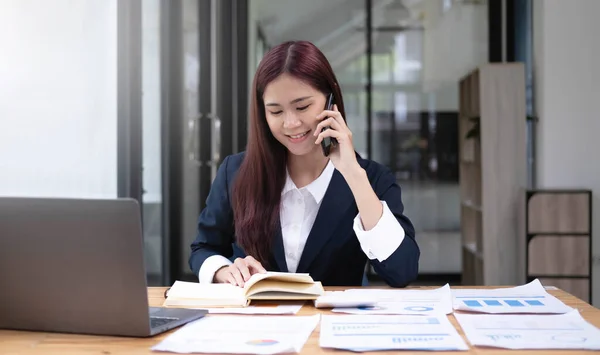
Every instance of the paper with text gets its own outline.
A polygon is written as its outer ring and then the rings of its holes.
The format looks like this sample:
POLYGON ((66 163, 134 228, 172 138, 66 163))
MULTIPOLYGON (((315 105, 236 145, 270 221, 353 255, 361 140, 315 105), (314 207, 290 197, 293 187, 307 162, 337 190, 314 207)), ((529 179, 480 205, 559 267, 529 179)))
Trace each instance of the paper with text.
POLYGON ((420 315, 449 314, 453 313, 451 287, 447 284, 444 286, 436 289, 414 290, 359 289, 351 289, 320 297, 315 303, 317 307, 324 308, 325 305, 330 304, 334 306, 332 310, 334 312, 354 314, 393 314, 420 315))
POLYGON ((151 349, 155 351, 163 351, 179 353, 218 353, 241 354, 258 354, 265 355, 285 353, 299 353, 312 332, 319 322, 320 315, 312 316, 264 316, 258 317, 236 316, 208 316, 188 324, 179 329, 151 349))
POLYGON ((299 304, 300 305, 288 305, 266 306, 251 306, 239 308, 209 308, 208 312, 212 314, 253 314, 258 315, 263 314, 267 315, 268 314, 274 315, 281 314, 295 314, 301 309, 303 305, 299 304))
POLYGON ((322 317, 320 332, 320 346, 324 348, 331 348, 355 351, 401 350, 469 350, 468 346, 445 315, 429 316, 397 315, 326 315, 322 317))
POLYGON ((484 289, 452 289, 453 303, 454 310, 468 311, 482 313, 519 313, 560 314, 569 312, 573 309, 548 293, 537 279, 527 284, 520 286, 508 288, 484 289))
POLYGON ((551 315, 508 315, 454 314, 463 330, 468 340, 472 345, 511 349, 575 349, 600 350, 600 330, 584 320, 577 310, 565 314, 551 315))

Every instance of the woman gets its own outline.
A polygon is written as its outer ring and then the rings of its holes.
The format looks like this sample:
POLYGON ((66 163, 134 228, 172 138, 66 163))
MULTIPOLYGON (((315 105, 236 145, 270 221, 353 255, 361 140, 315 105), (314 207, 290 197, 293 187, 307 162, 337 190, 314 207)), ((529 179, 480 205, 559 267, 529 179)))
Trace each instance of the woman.
POLYGON ((380 164, 360 158, 353 148, 352 134, 346 124, 342 94, 332 69, 322 52, 309 42, 299 41, 280 44, 267 53, 258 67, 253 83, 250 116, 250 133, 246 152, 226 157, 220 167, 208 197, 206 207, 199 216, 197 237, 191 246, 190 267, 202 283, 218 282, 243 286, 252 274, 268 270, 287 272, 308 273, 324 285, 361 286, 367 260, 390 286, 403 287, 416 278, 420 253, 410 220, 404 215, 400 189, 392 172, 380 164), (320 143, 324 138, 334 138, 338 142, 326 157, 320 143), (324 110, 327 97, 332 92, 335 104, 332 110, 324 110))

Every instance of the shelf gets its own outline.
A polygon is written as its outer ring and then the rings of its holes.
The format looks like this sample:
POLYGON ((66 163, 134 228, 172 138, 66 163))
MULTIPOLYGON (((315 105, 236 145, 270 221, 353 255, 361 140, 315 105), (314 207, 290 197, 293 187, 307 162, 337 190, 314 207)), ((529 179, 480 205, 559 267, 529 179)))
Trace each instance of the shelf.
POLYGON ((497 285, 518 284, 524 280, 524 245, 525 235, 521 216, 523 212, 521 196, 527 185, 525 66, 521 63, 487 63, 469 73, 459 81, 459 159, 461 228, 463 261, 463 275, 465 282, 471 285, 497 285), (476 135, 466 138, 476 123, 478 131, 476 135))
POLYGON ((587 302, 592 299, 592 237, 592 192, 588 190, 544 189, 546 190, 527 190, 525 200, 525 239, 526 279, 538 278, 542 284, 556 286, 587 302))

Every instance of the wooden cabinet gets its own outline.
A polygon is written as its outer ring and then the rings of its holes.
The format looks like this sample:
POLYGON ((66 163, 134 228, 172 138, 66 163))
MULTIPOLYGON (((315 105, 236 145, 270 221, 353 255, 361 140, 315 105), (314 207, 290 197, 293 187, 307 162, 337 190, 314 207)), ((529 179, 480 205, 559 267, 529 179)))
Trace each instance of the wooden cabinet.
POLYGON ((524 281, 524 231, 522 227, 523 197, 527 182, 526 159, 526 114, 525 71, 522 63, 494 63, 484 65, 462 78, 459 84, 459 172, 461 207, 461 223, 463 266, 463 285, 513 285, 524 281))
POLYGON ((526 280, 530 281, 537 278, 545 285, 552 285, 560 288, 587 302, 591 302, 592 238, 592 196, 590 190, 528 190, 526 196, 526 238, 527 242, 526 251, 526 280))

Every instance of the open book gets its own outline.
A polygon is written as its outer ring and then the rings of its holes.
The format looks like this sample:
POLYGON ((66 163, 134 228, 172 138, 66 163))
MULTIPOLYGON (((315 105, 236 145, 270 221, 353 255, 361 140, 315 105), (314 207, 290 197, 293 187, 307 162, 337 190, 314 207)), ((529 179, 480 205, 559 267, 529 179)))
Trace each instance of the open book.
POLYGON ((163 306, 168 307, 198 308, 217 307, 244 307, 249 305, 252 300, 313 300, 324 294, 324 290, 320 282, 312 280, 309 274, 295 273, 269 272, 255 274, 246 282, 243 288, 229 284, 203 284, 192 282, 176 281, 168 292, 163 306))

